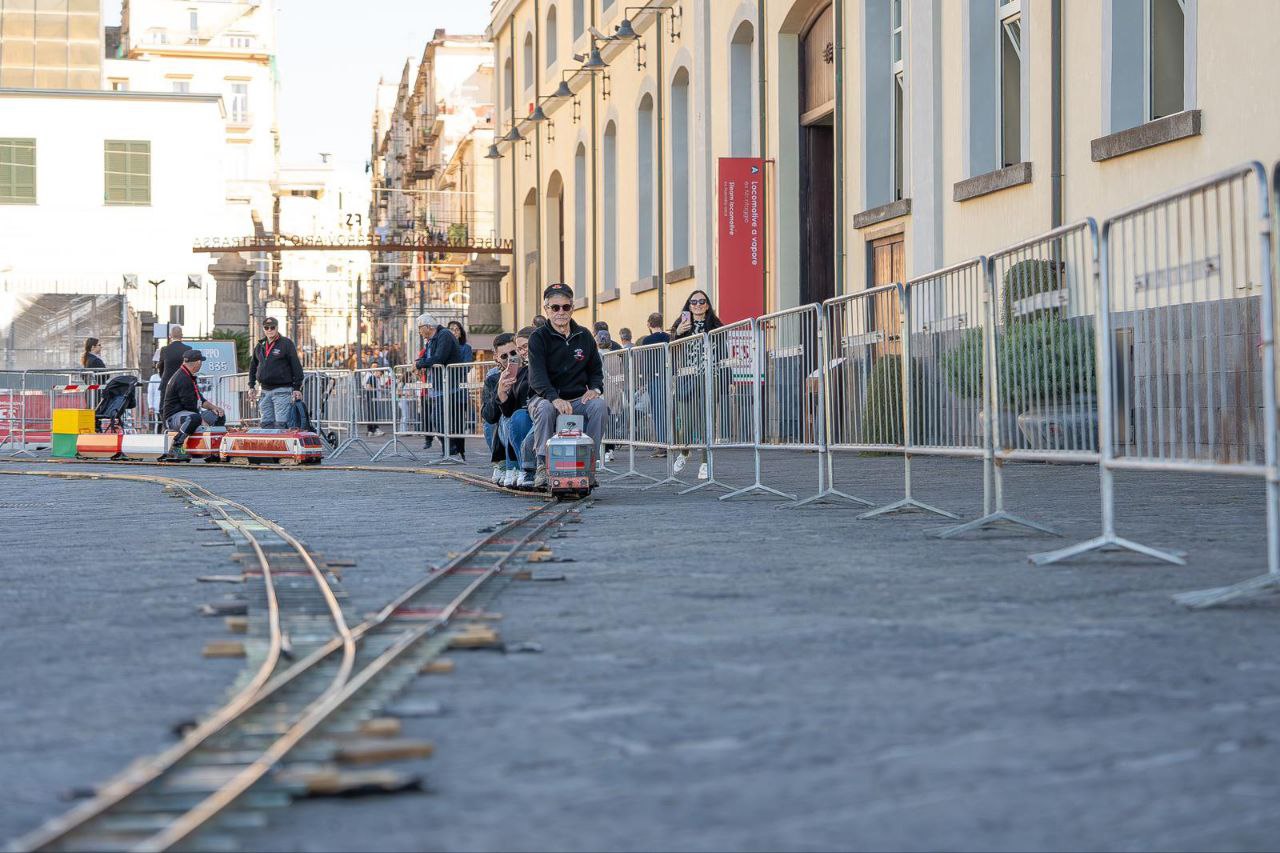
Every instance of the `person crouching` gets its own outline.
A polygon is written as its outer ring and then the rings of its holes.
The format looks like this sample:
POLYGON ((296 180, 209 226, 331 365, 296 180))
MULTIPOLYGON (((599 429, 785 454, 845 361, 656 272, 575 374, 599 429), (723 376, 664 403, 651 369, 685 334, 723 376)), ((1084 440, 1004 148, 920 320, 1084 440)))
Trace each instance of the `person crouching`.
MULTIPOLYGON (((573 291, 567 284, 555 283, 544 289, 544 306, 549 322, 535 331, 529 341, 528 383, 531 394, 528 408, 532 419, 538 460, 534 488, 545 488, 547 483, 547 441, 555 434, 557 415, 582 415, 585 421, 584 431, 595 444, 595 460, 600 458, 601 443, 608 411, 603 396, 603 367, 595 339, 591 331, 572 321, 573 291)), ((597 485, 593 463, 591 470, 591 486, 597 485)))
POLYGON ((214 426, 225 426, 225 411, 206 400, 199 388, 197 378, 205 358, 199 350, 191 349, 183 354, 182 365, 172 376, 163 396, 162 420, 166 427, 178 431, 169 452, 159 457, 163 461, 185 462, 191 459, 185 450, 185 442, 202 423, 214 426))

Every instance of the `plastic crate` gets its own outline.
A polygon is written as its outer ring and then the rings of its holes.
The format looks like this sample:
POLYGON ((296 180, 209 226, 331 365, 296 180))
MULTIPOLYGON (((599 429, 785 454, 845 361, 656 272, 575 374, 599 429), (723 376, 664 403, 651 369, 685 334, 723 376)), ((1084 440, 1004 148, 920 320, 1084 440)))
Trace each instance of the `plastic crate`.
POLYGON ((55 433, 52 435, 51 456, 61 458, 76 458, 77 454, 77 444, 78 436, 74 434, 65 434, 55 433))

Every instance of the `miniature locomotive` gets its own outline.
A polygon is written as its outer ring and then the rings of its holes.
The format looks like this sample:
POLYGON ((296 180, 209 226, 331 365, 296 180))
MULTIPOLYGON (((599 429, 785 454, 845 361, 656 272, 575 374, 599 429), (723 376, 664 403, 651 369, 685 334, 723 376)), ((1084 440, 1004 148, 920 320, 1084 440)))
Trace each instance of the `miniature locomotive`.
POLYGON ((557 433, 547 441, 548 483, 551 495, 559 499, 585 498, 591 494, 595 465, 595 445, 592 439, 583 432, 583 418, 579 416, 562 415, 557 418, 557 433))
MULTIPOLYGON (((273 462, 286 466, 321 463, 324 455, 324 447, 319 435, 313 432, 295 429, 265 429, 229 430, 223 427, 203 427, 186 439, 184 449, 190 457, 208 462, 229 462, 240 466, 256 462, 273 462)), ((171 432, 156 434, 123 434, 112 432, 78 436, 77 454, 83 458, 121 459, 154 461, 167 454, 176 434, 171 432)))
POLYGON ((324 447, 318 434, 296 429, 254 429, 244 431, 228 432, 222 439, 219 451, 222 460, 235 464, 246 465, 256 461, 273 461, 281 465, 290 466, 321 463, 324 455, 324 447))

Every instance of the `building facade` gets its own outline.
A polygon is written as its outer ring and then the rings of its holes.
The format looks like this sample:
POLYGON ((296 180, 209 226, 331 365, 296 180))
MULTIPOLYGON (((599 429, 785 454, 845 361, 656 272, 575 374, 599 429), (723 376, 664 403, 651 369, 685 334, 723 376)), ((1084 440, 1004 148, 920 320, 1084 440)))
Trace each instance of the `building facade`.
MULTIPOLYGON (((7 299, 38 294, 111 294, 124 296, 135 313, 151 312, 162 322, 183 322, 190 337, 211 331, 213 290, 205 275, 206 260, 190 252, 196 239, 223 232, 228 227, 220 169, 223 147, 221 142, 222 102, 216 95, 68 90, 0 89, 0 233, 6 234, 0 264, 0 290, 7 299)), ((104 315, 98 337, 118 339, 119 311, 104 315)), ((136 361, 138 352, 108 352, 114 363, 136 361)))
POLYGON ((0 88, 76 89, 100 89, 103 51, 103 35, 99 0, 0 0, 0 88))
MULTIPOLYGON (((493 138, 493 72, 491 46, 480 35, 452 35, 437 29, 418 63, 406 62, 392 101, 389 87, 380 83, 373 123, 371 218, 376 235, 386 238, 432 234, 442 242, 494 237, 492 165, 485 157, 493 138)), ((467 320, 468 292, 464 270, 470 256, 462 252, 420 252, 381 252, 374 257, 372 297, 377 326, 378 341, 398 345, 414 340, 413 317, 427 309, 443 318, 467 320)))
POLYGON ((1203 0, 704 0, 626 5, 620 0, 499 0, 491 19, 499 115, 496 205, 499 234, 517 246, 503 292, 514 325, 536 312, 545 283, 568 280, 579 294, 580 316, 636 327, 654 310, 671 322, 688 292, 703 287, 718 301, 739 282, 718 280, 718 167, 721 157, 759 157, 764 171, 761 230, 765 280, 761 309, 786 308, 922 274, 1017 242, 1087 215, 1099 216, 1242 160, 1275 157, 1280 115, 1268 108, 1280 83, 1267 64, 1280 46, 1280 8, 1266 0, 1233 2, 1229 15, 1209 16, 1203 0))

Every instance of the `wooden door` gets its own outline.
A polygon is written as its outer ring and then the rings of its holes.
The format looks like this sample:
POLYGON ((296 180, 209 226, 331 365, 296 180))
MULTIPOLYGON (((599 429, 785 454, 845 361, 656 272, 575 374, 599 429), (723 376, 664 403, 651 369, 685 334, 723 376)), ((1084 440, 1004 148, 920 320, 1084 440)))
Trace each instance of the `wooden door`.
MULTIPOLYGON (((904 235, 897 234, 872 241, 870 245, 871 257, 871 287, 905 282, 905 244, 904 235)), ((900 352, 901 318, 899 314, 882 310, 877 317, 871 318, 874 327, 883 332, 886 343, 880 354, 887 352, 900 352)), ((885 305, 884 301, 876 299, 876 305, 885 305)))

